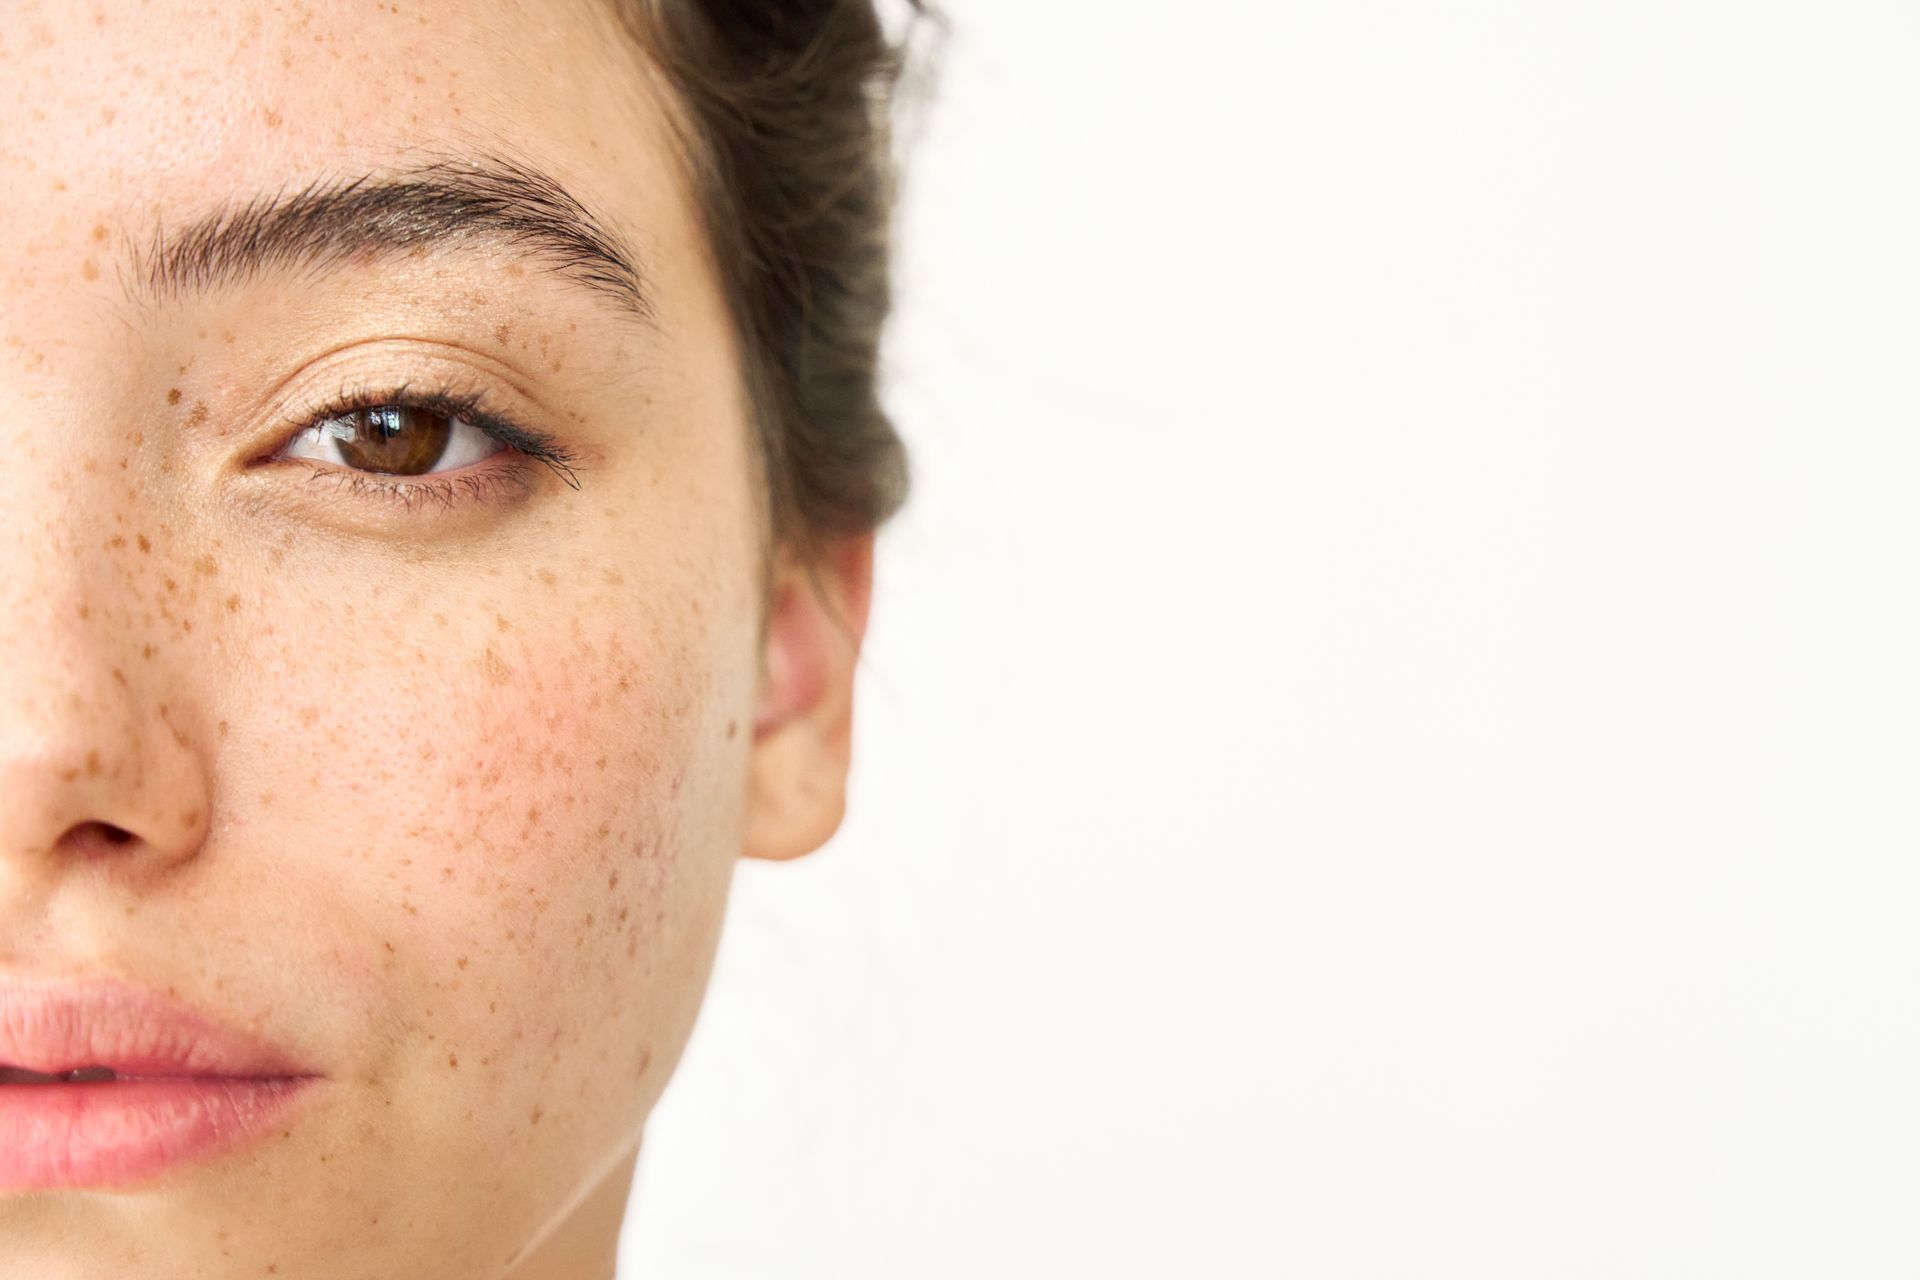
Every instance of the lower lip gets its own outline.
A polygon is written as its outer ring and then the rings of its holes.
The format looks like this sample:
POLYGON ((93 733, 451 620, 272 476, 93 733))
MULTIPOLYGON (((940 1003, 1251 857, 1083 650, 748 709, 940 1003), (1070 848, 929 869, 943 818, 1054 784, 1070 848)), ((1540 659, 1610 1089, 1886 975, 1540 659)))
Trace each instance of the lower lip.
POLYGON ((175 1167, 212 1158, 265 1135, 316 1078, 203 1078, 133 1078, 91 1083, 0 1085, 0 1192, 58 1189, 116 1187, 143 1181, 175 1167))

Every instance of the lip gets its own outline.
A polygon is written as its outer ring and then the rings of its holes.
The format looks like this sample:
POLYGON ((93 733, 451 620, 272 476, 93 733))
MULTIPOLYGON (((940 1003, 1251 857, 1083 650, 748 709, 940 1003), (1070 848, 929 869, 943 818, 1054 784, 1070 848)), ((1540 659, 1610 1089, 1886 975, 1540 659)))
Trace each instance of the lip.
POLYGON ((0 1084, 0 1192, 126 1186, 182 1165, 210 1159, 265 1136, 320 1077, 278 1046, 157 993, 111 982, 29 982, 0 977, 0 1065, 50 1076, 88 1067, 108 1067, 117 1078, 93 1083, 0 1084))

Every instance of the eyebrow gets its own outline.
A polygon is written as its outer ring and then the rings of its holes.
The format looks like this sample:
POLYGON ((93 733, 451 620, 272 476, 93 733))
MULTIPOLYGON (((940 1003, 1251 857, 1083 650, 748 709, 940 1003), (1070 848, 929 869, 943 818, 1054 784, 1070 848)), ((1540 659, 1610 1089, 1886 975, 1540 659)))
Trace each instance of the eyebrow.
POLYGON ((163 301, 243 283, 265 274, 298 269, 331 270, 369 256, 492 243, 517 249, 566 279, 606 296, 644 321, 655 317, 650 292, 634 258, 609 229, 553 178, 522 163, 489 158, 469 161, 440 161, 395 174, 319 181, 297 191, 267 196, 219 210, 173 232, 160 227, 147 250, 137 255, 133 276, 155 300, 163 301))

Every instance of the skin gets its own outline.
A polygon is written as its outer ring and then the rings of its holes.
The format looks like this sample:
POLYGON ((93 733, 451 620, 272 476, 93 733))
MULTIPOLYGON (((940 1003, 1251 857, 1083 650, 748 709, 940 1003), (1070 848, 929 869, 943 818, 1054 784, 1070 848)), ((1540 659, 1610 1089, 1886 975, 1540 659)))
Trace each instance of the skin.
POLYGON ((769 536, 737 356, 665 94, 633 40, 587 1, 0 3, 0 400, 8 445, 0 501, 0 977, 111 977, 169 993, 277 1042, 325 1078, 277 1135, 122 1189, 0 1195, 0 1274, 69 1280, 146 1276, 598 1280, 611 1275, 618 1228, 646 1119, 680 1056, 704 991, 736 859, 803 855, 833 833, 844 803, 852 677, 870 575, 871 538, 829 543, 804 562, 769 536), (137 297, 135 248, 222 205, 442 156, 510 154, 554 176, 634 250, 656 314, 646 323, 509 246, 482 244, 278 273, 161 301, 137 297), (345 386, 423 385, 458 381, 574 451, 577 491, 534 463, 526 491, 418 505, 313 479, 316 464, 276 458, 302 419, 345 386))

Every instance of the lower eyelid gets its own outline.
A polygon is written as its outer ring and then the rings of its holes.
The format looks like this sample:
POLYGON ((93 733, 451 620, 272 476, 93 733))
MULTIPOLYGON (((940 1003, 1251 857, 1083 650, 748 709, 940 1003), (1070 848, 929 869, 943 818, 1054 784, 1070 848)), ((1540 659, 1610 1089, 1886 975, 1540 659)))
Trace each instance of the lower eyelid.
MULTIPOLYGON (((412 512, 429 505, 449 509, 469 503, 481 503, 525 496, 534 490, 533 466, 537 460, 520 455, 507 465, 492 468, 481 464, 444 473, 406 476, 364 471, 315 463, 305 459, 294 459, 310 466, 312 481, 332 480, 345 501, 387 499, 412 512)), ((502 449, 499 454, 514 454, 512 449, 502 449)))

